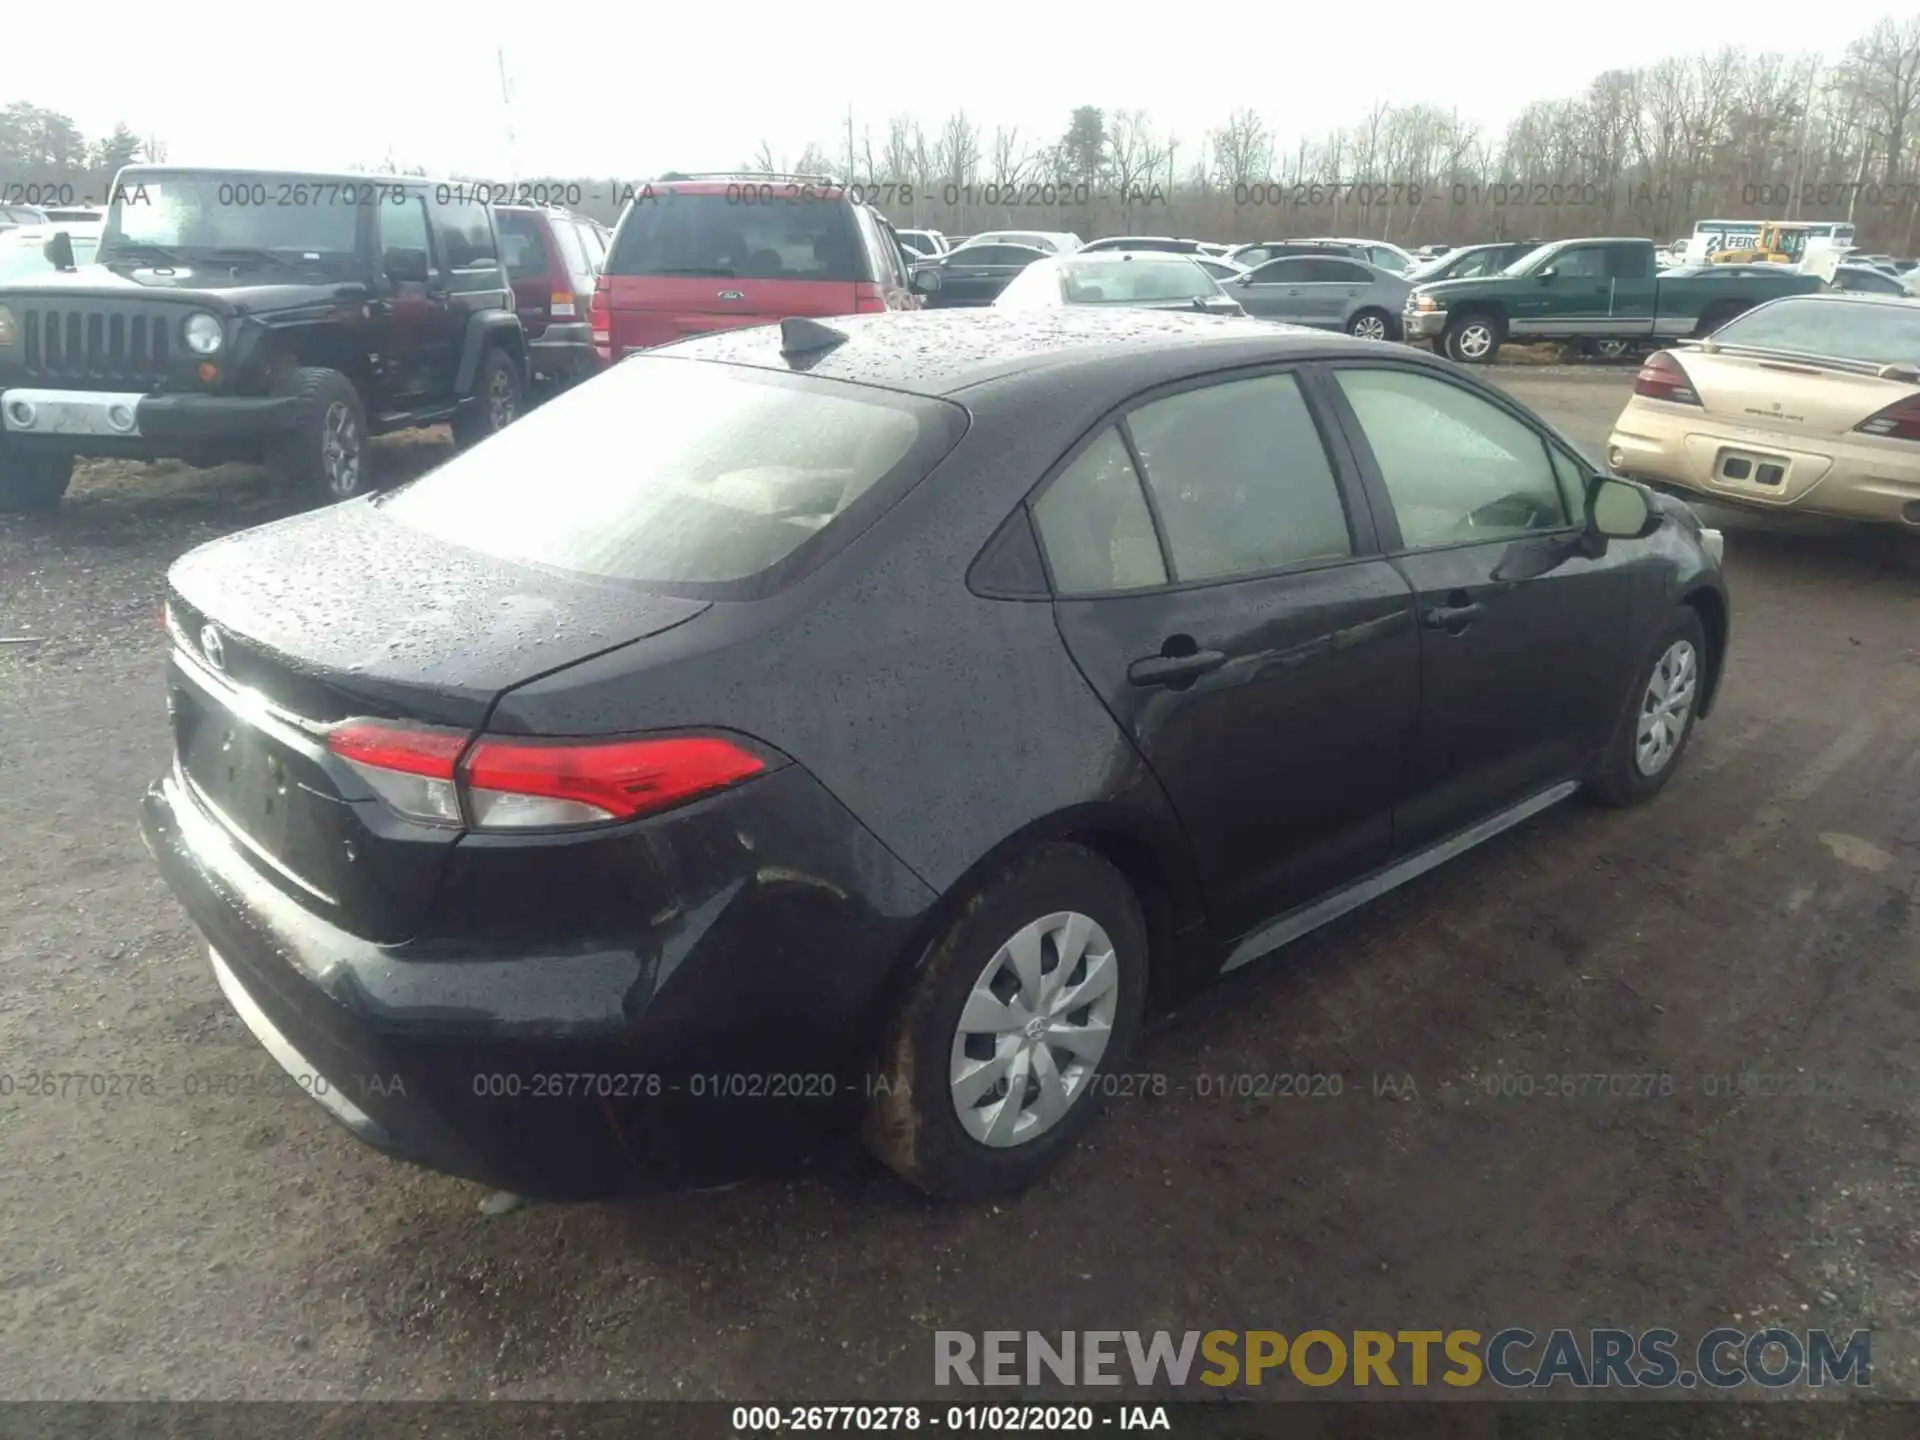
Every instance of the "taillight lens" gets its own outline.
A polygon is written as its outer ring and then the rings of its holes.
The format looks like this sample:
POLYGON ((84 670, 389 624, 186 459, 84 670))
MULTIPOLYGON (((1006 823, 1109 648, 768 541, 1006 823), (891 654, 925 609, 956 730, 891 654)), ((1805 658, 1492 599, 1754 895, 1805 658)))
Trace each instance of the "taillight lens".
POLYGON ((576 318, 575 297, 573 293, 556 291, 550 294, 549 311, 550 315, 557 318, 576 318))
POLYGON ((1858 432, 1881 437, 1920 442, 1920 396, 1912 396, 1882 410, 1855 427, 1858 432))
POLYGON ((345 721, 328 733, 328 749, 349 763, 392 808, 419 823, 457 826, 466 821, 481 830, 539 829, 612 823, 660 811, 745 780, 768 768, 764 759, 732 741, 714 736, 673 736, 631 741, 558 741, 483 736, 469 748, 465 732, 392 725, 383 721, 345 721))
POLYGON ((856 304, 855 313, 884 313, 888 308, 885 296, 880 286, 871 283, 861 282, 856 284, 855 292, 856 304))
POLYGON ((1674 403, 1699 406, 1701 402, 1687 374, 1670 352, 1656 352, 1646 360, 1637 375, 1634 388, 1635 395, 1674 403))
POLYGON ((365 720, 352 720, 334 727, 327 736, 327 748, 348 763, 390 807, 410 819, 430 825, 459 826, 463 821, 455 780, 455 765, 468 739, 462 731, 421 729, 365 720))
POLYGON ((602 275, 596 279, 594 291, 590 303, 590 338, 598 359, 604 362, 612 361, 611 332, 611 303, 610 298, 611 282, 609 277, 602 275))

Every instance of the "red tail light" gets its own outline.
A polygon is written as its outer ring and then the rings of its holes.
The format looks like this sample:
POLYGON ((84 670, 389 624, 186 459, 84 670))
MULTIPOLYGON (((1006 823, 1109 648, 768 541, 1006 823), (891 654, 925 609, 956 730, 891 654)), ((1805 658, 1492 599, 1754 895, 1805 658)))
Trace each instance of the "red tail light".
POLYGON ((600 361, 606 363, 613 359, 611 337, 611 279, 604 274, 596 278, 589 314, 591 342, 600 361))
POLYGON ((884 312, 889 308, 884 293, 879 285, 860 281, 855 287, 856 306, 855 313, 863 314, 884 312))
POLYGON ((1662 351, 1649 356, 1636 376, 1634 395, 1675 403, 1699 406, 1701 402, 1688 375, 1671 353, 1662 351))
POLYGON ((469 748, 465 732, 411 727, 370 720, 352 720, 336 726, 327 737, 328 748, 350 764, 389 805, 412 820, 439 825, 470 824, 488 830, 565 827, 610 823, 660 811, 737 783, 767 769, 766 761, 731 741, 714 736, 676 736, 634 741, 590 742, 482 737, 469 748))
POLYGON ((1883 437, 1920 442, 1920 396, 1910 396, 1880 411, 1856 427, 1857 432, 1883 437))

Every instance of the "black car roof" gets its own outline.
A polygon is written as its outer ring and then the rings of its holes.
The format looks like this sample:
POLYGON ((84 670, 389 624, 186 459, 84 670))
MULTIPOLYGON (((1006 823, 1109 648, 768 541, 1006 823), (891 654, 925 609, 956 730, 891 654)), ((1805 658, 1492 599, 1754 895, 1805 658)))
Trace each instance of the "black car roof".
POLYGON ((1253 319, 1139 309, 1071 307, 1056 310, 1016 311, 957 307, 952 309, 838 317, 819 322, 849 337, 835 348, 790 356, 781 354, 781 328, 775 325, 738 329, 678 342, 644 353, 805 373, 936 397, 1043 369, 1090 380, 1111 372, 1117 387, 1153 370, 1149 383, 1229 365, 1350 349, 1377 354, 1377 344, 1253 319))

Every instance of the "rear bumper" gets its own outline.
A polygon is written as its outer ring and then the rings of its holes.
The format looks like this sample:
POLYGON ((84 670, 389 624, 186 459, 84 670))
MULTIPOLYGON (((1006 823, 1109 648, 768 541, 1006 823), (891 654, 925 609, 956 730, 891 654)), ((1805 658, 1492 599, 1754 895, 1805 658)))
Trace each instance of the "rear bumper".
POLYGON ((1617 421, 1608 443, 1608 464, 1620 474, 1676 488, 1707 501, 1783 514, 1802 514, 1920 529, 1920 461, 1893 452, 1889 445, 1866 439, 1821 440, 1819 450, 1808 449, 1806 437, 1720 423, 1655 403, 1631 403, 1617 421), (1776 485, 1729 478, 1721 472, 1722 459, 1730 453, 1783 464, 1784 479, 1776 485))
POLYGON ((529 369, 535 375, 577 375, 591 373, 601 364, 592 341, 590 322, 583 320, 576 323, 549 324, 538 336, 528 341, 529 369))
POLYGON ((282 433, 300 424, 303 402, 294 396, 251 397, 186 394, 153 395, 143 393, 15 387, 0 391, 0 422, 8 445, 78 454, 167 456, 206 442, 256 440, 282 433))
MULTIPOLYGON (((332 925, 269 882, 174 775, 153 784, 142 803, 142 833, 164 877, 210 945, 217 981, 251 1031, 306 1092, 364 1143, 427 1167, 538 1198, 575 1199, 713 1184, 783 1170, 859 1114, 873 1034, 890 1000, 897 965, 933 895, 795 765, 730 794, 655 820, 644 845, 674 872, 699 861, 712 877, 676 913, 628 914, 624 933, 546 944, 494 934, 492 916, 472 928, 488 938, 379 947, 332 925)), ((440 908, 469 906, 457 873, 450 873, 440 908)), ((498 864, 478 867, 498 887, 498 864)))

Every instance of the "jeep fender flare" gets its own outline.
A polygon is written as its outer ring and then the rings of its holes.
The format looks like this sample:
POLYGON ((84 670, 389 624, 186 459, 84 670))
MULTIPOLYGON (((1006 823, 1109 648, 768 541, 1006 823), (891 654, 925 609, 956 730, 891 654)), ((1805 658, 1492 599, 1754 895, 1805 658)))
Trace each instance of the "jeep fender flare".
POLYGON ((468 318, 454 389, 457 396, 464 398, 472 394, 482 354, 489 345, 497 346, 512 356, 520 370, 523 385, 526 377, 527 352, 524 332, 517 315, 508 311, 495 309, 476 312, 468 318))

